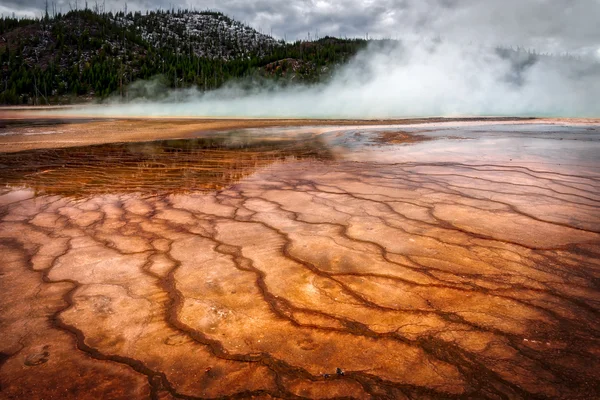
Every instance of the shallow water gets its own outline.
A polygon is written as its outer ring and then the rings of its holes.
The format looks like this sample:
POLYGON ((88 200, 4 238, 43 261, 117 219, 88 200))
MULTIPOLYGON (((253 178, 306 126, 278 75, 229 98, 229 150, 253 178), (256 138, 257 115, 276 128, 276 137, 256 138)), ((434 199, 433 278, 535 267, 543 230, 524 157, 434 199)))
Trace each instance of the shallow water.
POLYGON ((143 193, 162 194, 221 189, 270 164, 303 159, 328 160, 334 158, 320 138, 311 135, 301 134, 291 138, 254 135, 248 132, 233 132, 195 139, 150 141, 138 143, 116 143, 55 149, 42 149, 11 153, 0 153, 0 183, 15 187, 29 187, 39 194, 58 194, 76 196, 106 193, 143 193))
POLYGON ((0 393, 9 397, 134 398, 215 397, 486 398, 594 398, 600 396, 600 147, 598 126, 500 125, 488 126, 348 127, 245 130, 193 139, 38 150, 0 154, 0 214, 1 294, 0 393))

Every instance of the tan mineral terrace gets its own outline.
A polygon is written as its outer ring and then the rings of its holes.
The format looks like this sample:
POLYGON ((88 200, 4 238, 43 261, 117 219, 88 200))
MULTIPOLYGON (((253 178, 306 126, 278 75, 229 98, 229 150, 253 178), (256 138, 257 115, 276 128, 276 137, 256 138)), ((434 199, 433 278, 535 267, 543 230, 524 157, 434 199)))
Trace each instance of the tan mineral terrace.
POLYGON ((4 118, 0 137, 0 399, 122 399, 303 398, 402 399, 591 399, 600 397, 600 124, 594 120, 350 121, 260 122, 176 120, 36 120, 4 118))

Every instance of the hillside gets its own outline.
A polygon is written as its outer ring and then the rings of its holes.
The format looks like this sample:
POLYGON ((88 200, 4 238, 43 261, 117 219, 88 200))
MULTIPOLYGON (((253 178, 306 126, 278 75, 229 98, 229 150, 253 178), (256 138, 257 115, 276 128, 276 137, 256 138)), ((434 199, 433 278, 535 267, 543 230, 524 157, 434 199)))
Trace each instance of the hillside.
POLYGON ((129 28, 140 35, 142 39, 155 48, 160 49, 169 48, 181 53, 191 52, 198 57, 215 58, 227 60, 255 55, 262 56, 270 53, 272 49, 283 44, 270 36, 258 32, 254 29, 217 12, 190 12, 186 10, 174 12, 153 11, 143 15, 139 13, 124 15, 119 14, 116 19, 118 24, 129 28))
POLYGON ((101 95, 110 93, 125 79, 139 73, 142 67, 141 62, 147 55, 147 47, 143 41, 105 18, 91 12, 79 12, 40 21, 34 21, 3 32, 0 41, 0 60, 2 67, 3 90, 0 94, 0 102, 9 103, 31 103, 34 98, 39 103, 49 102, 51 98, 67 94, 92 96, 96 94, 101 95), (120 71, 120 74, 108 74, 111 70, 120 71))
POLYGON ((146 13, 97 13, 90 10, 81 10, 35 20, 0 19, 0 104, 54 104, 85 101, 115 95, 128 96, 130 84, 138 80, 159 76, 165 86, 176 88, 194 86, 201 90, 214 90, 233 78, 250 77, 254 80, 316 81, 329 74, 333 66, 343 63, 367 43, 362 40, 347 40, 328 38, 313 42, 284 43, 257 31, 218 12, 158 11, 146 13))
MULTIPOLYGON (((270 85, 274 82, 281 86, 298 83, 316 83, 328 79, 334 72, 367 45, 387 51, 392 47, 405 45, 401 41, 327 38, 291 43, 279 41, 220 13, 212 11, 156 11, 145 13, 100 13, 85 9, 36 20, 0 18, 0 104, 63 104, 101 99, 111 96, 121 96, 129 98, 165 95, 163 88, 196 88, 201 91, 214 90, 233 80, 252 86, 270 85), (136 85, 139 80, 152 80, 159 85, 136 85), (153 93, 149 91, 152 87, 162 88, 153 93)), ((541 55, 521 49, 497 48, 495 54, 510 63, 511 69, 504 79, 518 86, 522 84, 524 73, 540 60, 556 64, 556 68, 566 68, 580 75, 600 74, 598 62, 591 65, 571 57, 541 55)))

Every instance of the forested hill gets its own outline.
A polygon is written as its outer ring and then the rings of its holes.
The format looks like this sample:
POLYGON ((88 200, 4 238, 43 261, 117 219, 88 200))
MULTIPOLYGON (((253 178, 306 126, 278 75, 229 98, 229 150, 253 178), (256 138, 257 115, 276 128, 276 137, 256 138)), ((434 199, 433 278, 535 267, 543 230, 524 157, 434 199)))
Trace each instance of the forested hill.
POLYGON ((285 43, 214 11, 158 11, 146 13, 100 13, 89 10, 80 10, 35 20, 7 18, 0 19, 0 104, 52 104, 77 102, 114 95, 128 96, 129 89, 134 81, 159 76, 165 85, 175 88, 195 86, 201 90, 211 90, 221 86, 230 79, 248 77, 256 80, 271 79, 280 80, 283 84, 296 81, 315 82, 330 74, 334 67, 345 62, 367 44, 365 40, 326 38, 309 42, 285 43))

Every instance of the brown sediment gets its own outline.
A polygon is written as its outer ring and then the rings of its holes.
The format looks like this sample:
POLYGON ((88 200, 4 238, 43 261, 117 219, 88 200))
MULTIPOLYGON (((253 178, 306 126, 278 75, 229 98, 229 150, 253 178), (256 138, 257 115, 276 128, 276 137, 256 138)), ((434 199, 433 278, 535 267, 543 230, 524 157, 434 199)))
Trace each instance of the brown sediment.
MULTIPOLYGON (((49 149, 85 146, 98 144, 132 142, 141 142, 150 140, 183 139, 195 138, 216 132, 244 129, 287 128, 293 127, 314 133, 330 131, 338 127, 355 127, 360 128, 393 126, 391 127, 418 125, 429 128, 434 127, 454 128, 462 126, 497 124, 512 125, 537 124, 565 126, 596 125, 600 124, 600 119, 530 118, 490 117, 456 118, 417 118, 369 120, 363 119, 228 119, 144 117, 116 118, 92 116, 54 115, 5 112, 0 111, 0 152, 13 152, 45 148, 49 149)), ((409 142, 419 137, 412 132, 409 142)), ((396 135, 399 142, 406 143, 403 138, 396 135)), ((393 144, 393 137, 389 136, 393 144)))
POLYGON ((396 130, 391 131, 385 131, 378 133, 375 142, 382 144, 407 144, 430 140, 432 140, 432 138, 423 135, 419 135, 418 132, 408 132, 396 130))
POLYGON ((193 138, 212 132, 251 128, 290 127, 308 127, 366 126, 401 125, 458 122, 472 123, 477 121, 498 122, 516 122, 531 121, 535 119, 507 118, 419 118, 392 120, 354 120, 284 119, 234 119, 142 117, 138 118, 106 118, 93 116, 62 114, 57 113, 49 114, 23 110, 0 110, 0 152, 10 152, 46 148, 60 148, 120 142, 136 142, 152 140, 193 138))
MULTIPOLYGON (((51 113, 43 112, 43 108, 0 108, 0 152, 11 152, 47 148, 62 148, 111 143, 134 142, 153 140, 194 138, 208 133, 240 129, 257 128, 322 127, 347 127, 429 125, 435 125, 455 127, 459 124, 534 124, 565 125, 569 126, 600 123, 599 119, 537 118, 493 117, 445 118, 363 119, 273 119, 224 118, 172 117, 104 117, 96 115, 73 114, 70 107, 59 107, 51 113)), ((411 141, 418 136, 413 135, 405 139, 411 141)), ((393 142, 394 136, 386 136, 393 142)), ((395 137, 404 143, 404 138, 395 137)), ((313 133, 319 131, 312 128, 313 133)), ((383 135, 382 140, 387 140, 383 135)))
MULTIPOLYGON (((217 163, 223 182, 213 191, 180 178, 164 178, 166 191, 123 190, 128 175, 124 173, 90 191, 61 192, 79 175, 92 177, 84 162, 47 181, 41 176, 3 179, 58 195, 36 195, 32 189, 7 190, 0 196, 1 298, 0 396, 11 398, 229 398, 598 398, 600 392, 600 176, 546 164, 543 170, 526 165, 411 162, 388 164, 333 159, 315 135, 299 141, 251 142, 241 149, 212 148, 224 153, 217 163), (276 162, 265 161, 260 155, 275 151, 276 162), (248 166, 248 172, 235 176, 237 165, 248 166), (176 194, 175 186, 190 189, 176 194)), ((65 160, 104 159, 104 169, 124 167, 124 147, 102 146, 85 156, 63 150, 11 155, 0 163, 16 165, 15 158, 65 160)), ((214 156, 206 143, 192 151, 176 154, 172 167, 214 156)), ((131 179, 157 187, 149 171, 131 179)))

